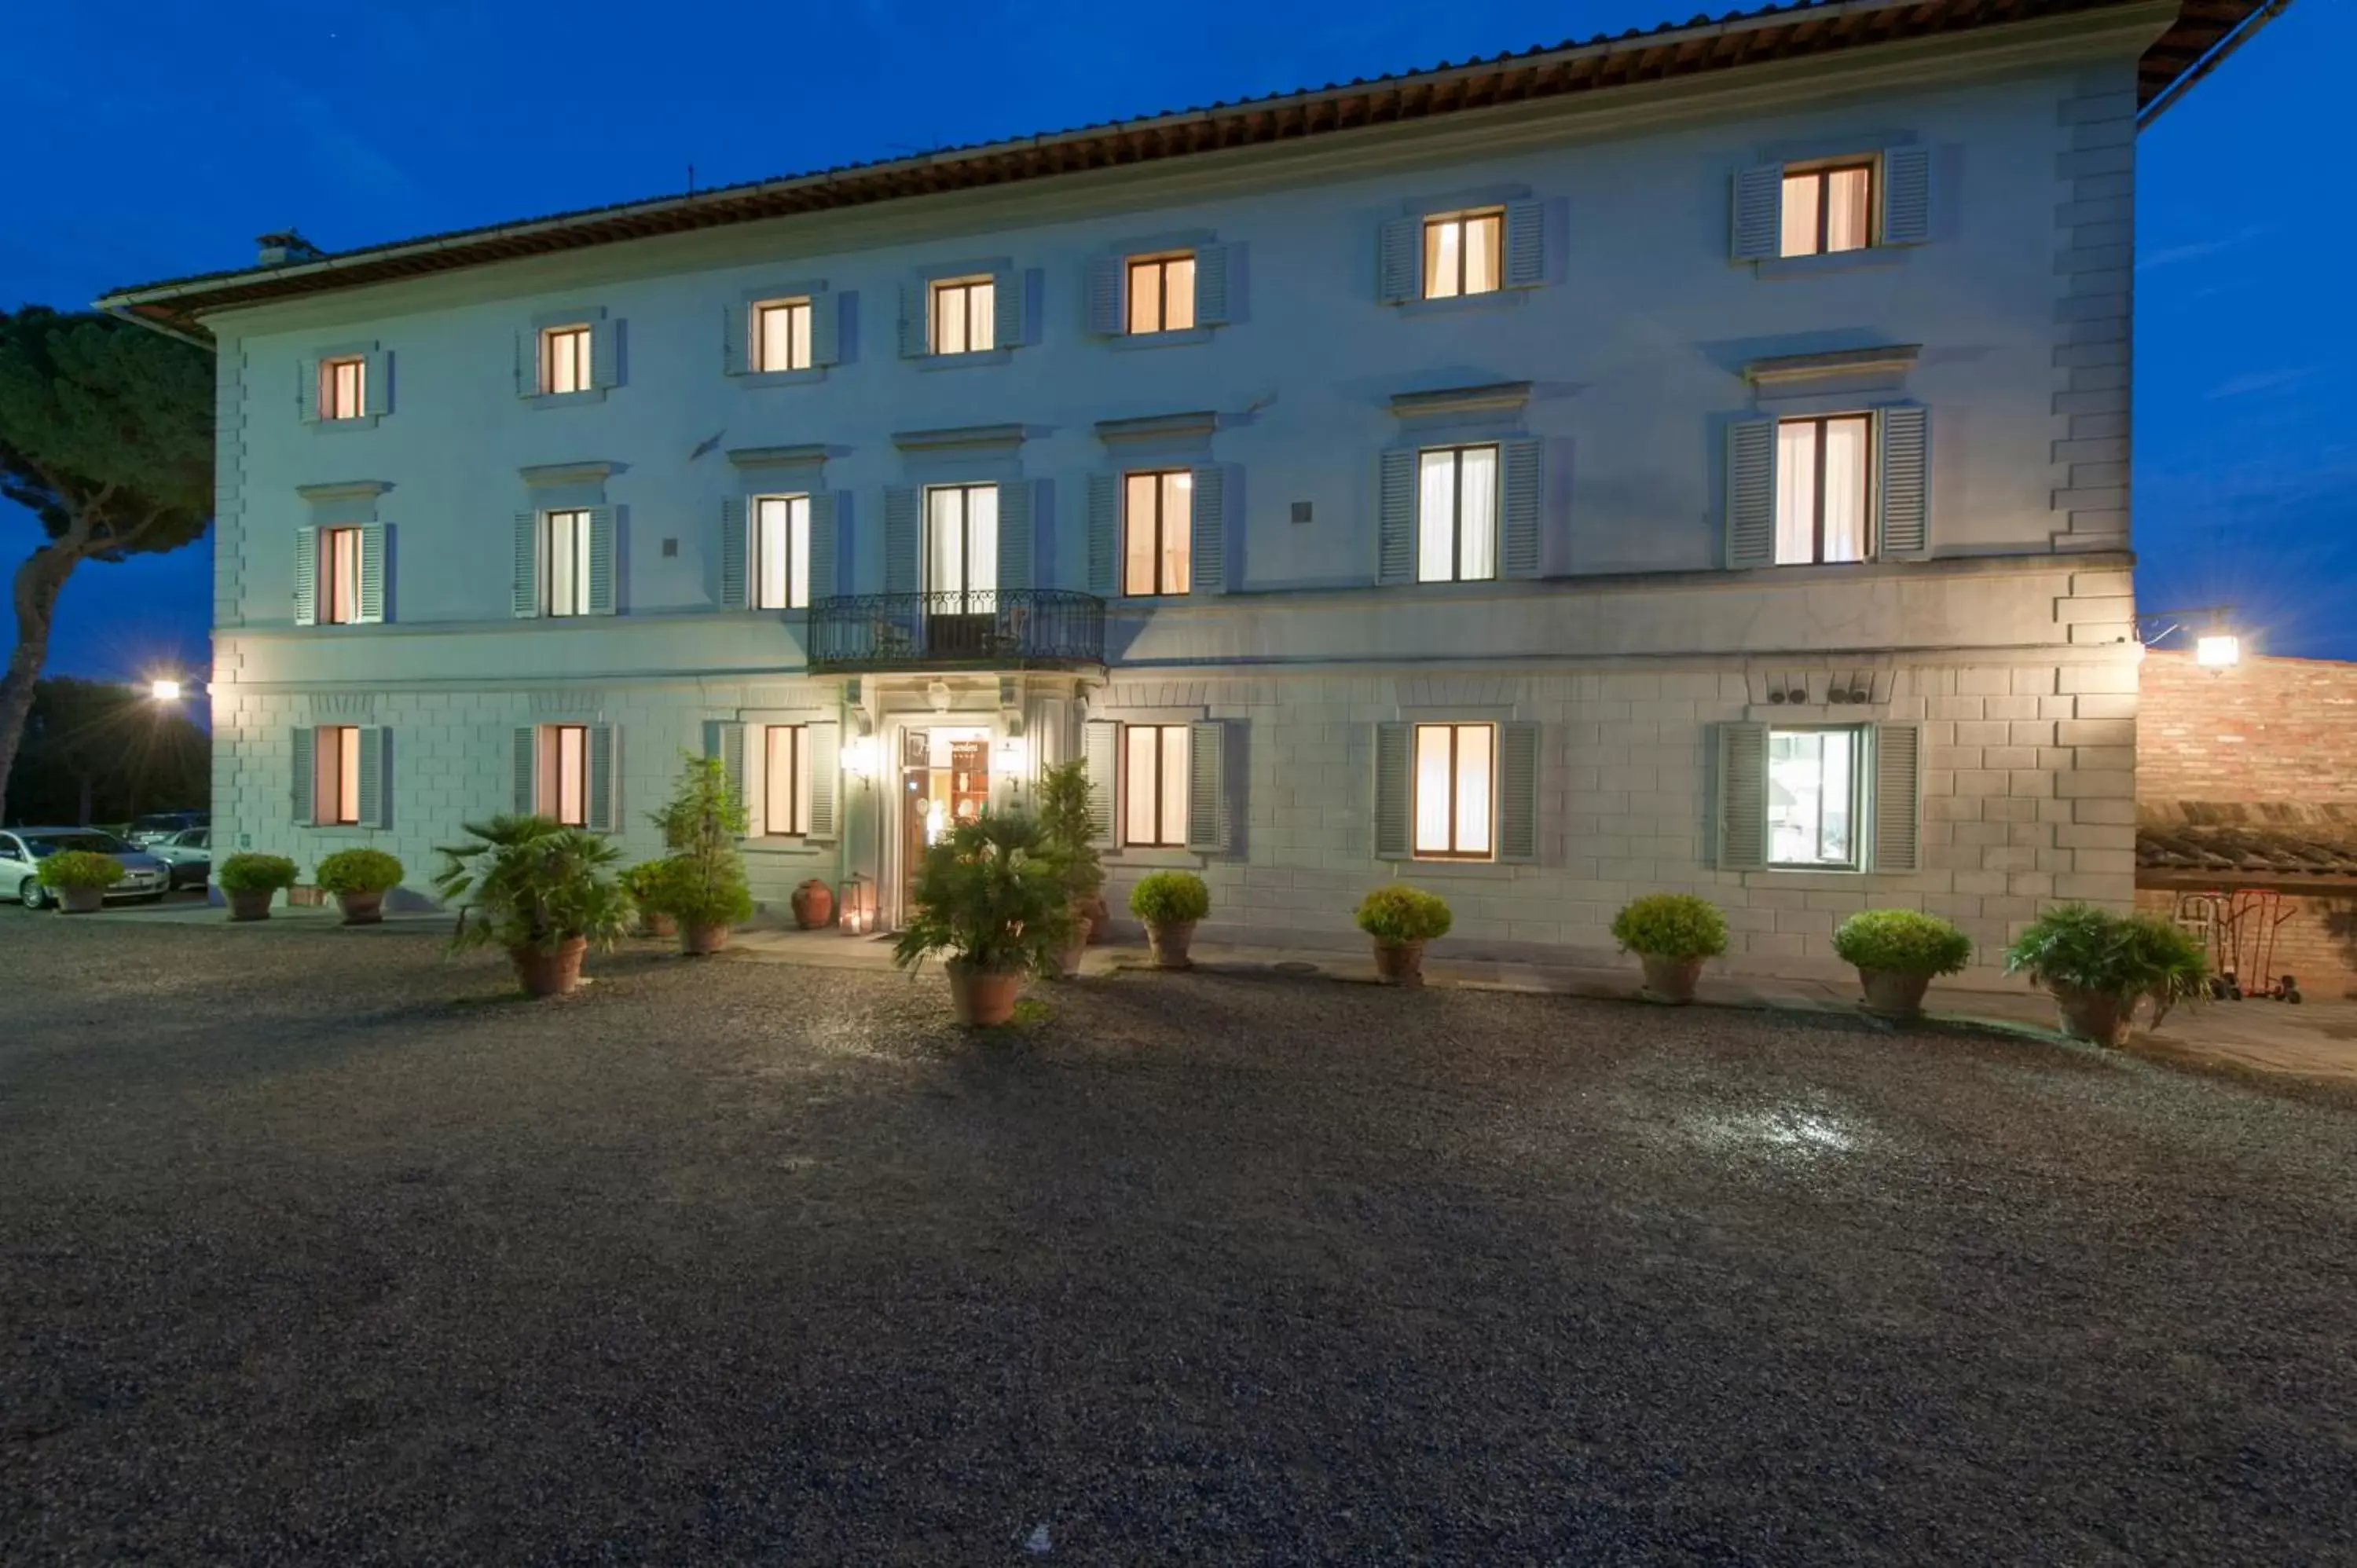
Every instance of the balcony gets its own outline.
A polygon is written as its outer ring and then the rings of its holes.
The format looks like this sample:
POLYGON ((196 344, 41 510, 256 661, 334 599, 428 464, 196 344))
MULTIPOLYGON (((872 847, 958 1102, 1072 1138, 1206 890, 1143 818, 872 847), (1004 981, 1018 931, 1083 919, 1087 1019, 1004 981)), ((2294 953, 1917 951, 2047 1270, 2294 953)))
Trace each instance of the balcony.
POLYGON ((957 668, 1005 670, 1071 668, 1103 662, 1104 603, 1094 596, 1066 590, 1009 590, 828 596, 817 599, 809 611, 807 661, 811 672, 854 672, 957 668))

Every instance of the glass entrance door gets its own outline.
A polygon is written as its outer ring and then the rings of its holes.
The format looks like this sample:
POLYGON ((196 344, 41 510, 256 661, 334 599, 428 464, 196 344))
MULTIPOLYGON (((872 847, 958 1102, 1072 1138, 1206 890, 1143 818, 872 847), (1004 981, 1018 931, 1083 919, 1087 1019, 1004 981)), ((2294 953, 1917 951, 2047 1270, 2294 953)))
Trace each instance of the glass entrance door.
POLYGON ((909 728, 902 732, 899 797, 900 822, 899 836, 903 910, 911 900, 915 877, 929 846, 945 837, 954 826, 978 819, 988 804, 990 783, 990 730, 985 726, 934 725, 929 728, 909 728))

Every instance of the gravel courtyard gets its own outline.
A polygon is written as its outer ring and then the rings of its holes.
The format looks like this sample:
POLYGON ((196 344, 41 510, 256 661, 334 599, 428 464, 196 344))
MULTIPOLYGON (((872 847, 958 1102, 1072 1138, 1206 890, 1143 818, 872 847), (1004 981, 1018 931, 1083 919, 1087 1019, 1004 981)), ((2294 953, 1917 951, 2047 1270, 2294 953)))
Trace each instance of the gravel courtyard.
POLYGON ((635 952, 592 961, 593 990, 558 1004, 510 1002, 497 961, 447 961, 427 934, 71 921, 0 915, 0 1562, 963 1563, 1018 1562, 1043 1524, 1051 1563, 2303 1563, 2357 1559, 2357 1110, 2030 1041, 1887 1035, 1833 1022, 1464 992, 1395 993, 1317 982, 1130 974, 1049 991, 1050 1015, 989 1041, 953 1028, 940 980, 635 952))

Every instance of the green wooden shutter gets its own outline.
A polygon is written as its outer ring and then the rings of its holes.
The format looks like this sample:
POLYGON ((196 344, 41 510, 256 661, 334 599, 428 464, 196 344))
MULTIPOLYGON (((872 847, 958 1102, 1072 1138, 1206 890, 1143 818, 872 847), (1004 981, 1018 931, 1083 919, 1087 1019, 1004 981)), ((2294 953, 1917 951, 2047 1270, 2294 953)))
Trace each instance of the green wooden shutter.
POLYGON ((594 615, 614 615, 618 607, 618 531, 616 509, 608 505, 590 509, 590 534, 587 613, 594 615))
POLYGON ((1384 221, 1380 229, 1378 253, 1378 298, 1382 304, 1402 304, 1416 298, 1420 289, 1421 220, 1415 218, 1399 218, 1384 221))
POLYGON ((1910 404, 1884 408, 1878 413, 1877 553, 1884 558, 1921 559, 1930 553, 1928 529, 1928 413, 1922 406, 1910 404))
POLYGON ((290 784, 290 802, 291 821, 296 825, 314 825, 316 819, 317 778, 316 771, 316 730, 305 725, 292 730, 290 784))
POLYGON ((1508 287, 1533 287, 1546 282, 1544 209, 1542 202, 1528 199, 1507 202, 1504 214, 1503 281, 1508 287))
POLYGON ((1232 318, 1233 272, 1237 263, 1237 249, 1233 244, 1211 244, 1199 246, 1194 254, 1196 321, 1199 328, 1228 324, 1232 318))
POLYGON ((809 499, 809 539, 808 591, 813 603, 839 595, 839 527, 847 497, 840 492, 813 492, 809 499))
POLYGON ((1716 865, 1721 870, 1754 870, 1766 865, 1767 725, 1755 723, 1721 723, 1717 727, 1717 794, 1716 865))
POLYGON ((1027 340, 1026 302, 1026 272, 1020 267, 1010 267, 996 274, 994 278, 995 297, 992 348, 1009 349, 1024 345, 1027 340))
POLYGON ((392 354, 386 350, 374 350, 364 356, 364 413, 372 416, 389 415, 393 411, 392 354))
POLYGON ((587 826, 595 832, 608 832, 616 831, 619 820, 617 792, 617 739, 615 726, 608 725, 587 725, 587 826))
POLYGON ((738 302, 722 306, 721 335, 723 371, 726 376, 736 376, 748 373, 750 364, 749 354, 751 343, 753 313, 749 303, 738 302))
POLYGON ((1498 725, 1498 813, 1497 860, 1508 863, 1533 863, 1538 859, 1538 802, 1539 725, 1532 721, 1511 721, 1498 725))
POLYGON ((294 568, 294 621, 296 626, 309 626, 317 624, 317 585, 319 547, 317 528, 305 527, 296 532, 296 559, 294 568))
POLYGON ((704 723, 704 754, 707 758, 716 757, 721 760, 728 789, 741 805, 747 801, 745 783, 747 738, 746 726, 742 722, 708 720, 704 723))
POLYGON ((1411 755, 1412 725, 1404 722, 1386 722, 1376 725, 1373 791, 1373 841, 1376 858, 1403 861, 1411 855, 1411 755))
POLYGON ((1930 237, 1931 200, 1931 161, 1929 149, 1921 145, 1887 148, 1882 156, 1882 198, 1878 242, 1889 246, 1924 243, 1930 237))
POLYGON ((809 812, 805 839, 815 842, 834 841, 840 835, 839 787, 840 724, 830 721, 811 724, 804 728, 805 765, 810 770, 811 783, 809 812))
POLYGON ((533 726, 515 728, 512 736, 511 810, 517 815, 536 815, 538 809, 537 778, 538 732, 533 726))
POLYGON ((1878 723, 1873 725, 1873 774, 1871 869, 1880 872, 1912 872, 1919 868, 1920 779, 1921 727, 1910 723, 1878 723))
POLYGON ((885 592, 891 594, 912 594, 920 592, 920 509, 918 490, 912 487, 887 487, 885 493, 885 592))
POLYGON ((1101 597, 1112 597, 1118 590, 1119 524, 1121 481, 1115 474, 1092 473, 1087 480, 1087 591, 1101 597))
POLYGON ((1017 479, 997 484, 997 588, 1018 592, 1034 587, 1034 520, 1037 488, 1035 481, 1017 479))
POLYGON ((1415 581, 1418 452, 1412 448, 1392 448, 1380 455, 1378 483, 1378 582, 1387 585, 1406 584, 1415 581))
POLYGON ((591 343, 590 353, 591 385, 598 390, 619 386, 621 378, 621 321, 609 317, 600 317, 590 324, 591 343))
POLYGON ((1121 725, 1114 721, 1090 720, 1084 725, 1083 752, 1088 794, 1091 843, 1101 847, 1112 847, 1115 842, 1117 821, 1117 787, 1121 725))
POLYGON ((842 360, 843 327, 845 296, 822 286, 813 290, 811 298, 810 355, 813 368, 832 367, 842 360))
POLYGON ((922 281, 903 282, 899 289, 899 342, 900 356, 909 358, 926 357, 930 351, 928 314, 930 302, 930 286, 922 281))
POLYGON ((391 780, 391 749, 389 731, 382 726, 371 725, 359 729, 358 823, 370 829, 382 829, 390 826, 391 780))
POLYGON ((1224 741, 1226 726, 1222 720, 1195 721, 1189 725, 1189 808, 1186 844, 1189 850, 1211 853, 1224 852, 1229 846, 1230 821, 1224 741))
POLYGON ((513 515, 511 613, 518 618, 536 618, 541 612, 539 559, 541 523, 538 511, 520 511, 513 515))
POLYGON ((319 398, 320 385, 320 362, 313 358, 298 361, 297 406, 299 418, 306 423, 317 423, 320 418, 319 398))
POLYGON ((719 597, 723 611, 743 610, 749 607, 748 571, 749 532, 748 520, 748 503, 743 497, 730 497, 722 501, 719 597))
POLYGON ((1503 575, 1510 578, 1537 578, 1543 572, 1544 478, 1542 444, 1538 438, 1520 437, 1500 442, 1501 564, 1503 575))
POLYGON ((1731 570, 1772 565, 1775 557, 1777 488, 1777 422, 1769 418, 1743 417, 1728 423, 1725 485, 1725 565, 1731 570))
POLYGON ((1781 252, 1783 166, 1779 164, 1750 166, 1736 174, 1731 187, 1731 255, 1738 261, 1760 261, 1775 258, 1781 252))
POLYGON ((1088 331, 1097 336, 1118 336, 1123 330, 1123 285, 1126 258, 1103 255, 1089 260, 1086 285, 1086 303, 1088 331))
POLYGON ((359 579, 355 619, 363 624, 382 624, 386 618, 389 564, 390 525, 380 522, 360 527, 359 579))
POLYGON ((1225 469, 1216 466, 1204 466, 1191 471, 1190 591, 1215 595, 1226 591, 1226 522, 1229 500, 1225 469))

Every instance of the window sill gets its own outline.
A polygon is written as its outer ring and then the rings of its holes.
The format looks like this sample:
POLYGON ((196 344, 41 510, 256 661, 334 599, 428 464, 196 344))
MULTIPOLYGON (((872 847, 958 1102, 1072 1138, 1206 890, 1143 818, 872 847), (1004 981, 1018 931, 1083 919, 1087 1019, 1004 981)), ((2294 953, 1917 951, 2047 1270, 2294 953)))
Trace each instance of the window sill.
POLYGON ((1209 863, 1207 853, 1175 847, 1125 846, 1103 852, 1105 860, 1115 867, 1132 867, 1141 869, 1201 869, 1209 863))
POLYGON ((930 353, 913 357, 912 361, 919 370, 936 371, 990 366, 1002 366, 1011 362, 1012 351, 1010 348, 997 348, 990 350, 944 354, 930 353))
POLYGON ((1867 269, 1905 266, 1911 247, 1884 245, 1823 254, 1763 259, 1754 263, 1758 276, 1763 280, 1801 278, 1867 269))
POLYGON ((608 389, 600 387, 567 393, 544 393, 526 394, 523 400, 534 410, 565 407, 605 402, 608 389))
POLYGON ((746 854, 789 858, 814 858, 824 853, 828 845, 825 842, 814 843, 802 836, 762 836, 739 840, 739 850, 746 854))
POLYGON ((1207 326, 1190 328, 1147 333, 1116 335, 1107 339, 1109 346, 1116 349, 1130 350, 1205 344, 1212 340, 1215 329, 1207 326))
POLYGON ((382 415, 376 414, 366 414, 353 418, 333 419, 322 417, 311 422, 316 434, 321 435, 375 428, 382 415))
POLYGON ((827 377, 827 366, 815 366, 807 369, 778 371, 746 371, 735 373, 730 379, 742 387, 753 389, 822 383, 827 377))
POLYGON ((1440 297, 1426 297, 1399 303, 1394 307, 1404 317, 1442 316, 1518 308, 1525 304, 1532 290, 1529 286, 1509 286, 1479 294, 1440 297))
POLYGON ((1190 591, 1159 594, 1121 594, 1114 599, 1114 607, 1118 609, 1134 608, 1149 609, 1163 606, 1186 604, 1199 597, 1190 591))
POLYGON ((1431 859, 1412 857, 1393 864, 1413 868, 1413 875, 1443 879, 1460 878, 1470 880, 1510 879, 1519 868, 1518 864, 1487 860, 1456 859, 1431 859))

